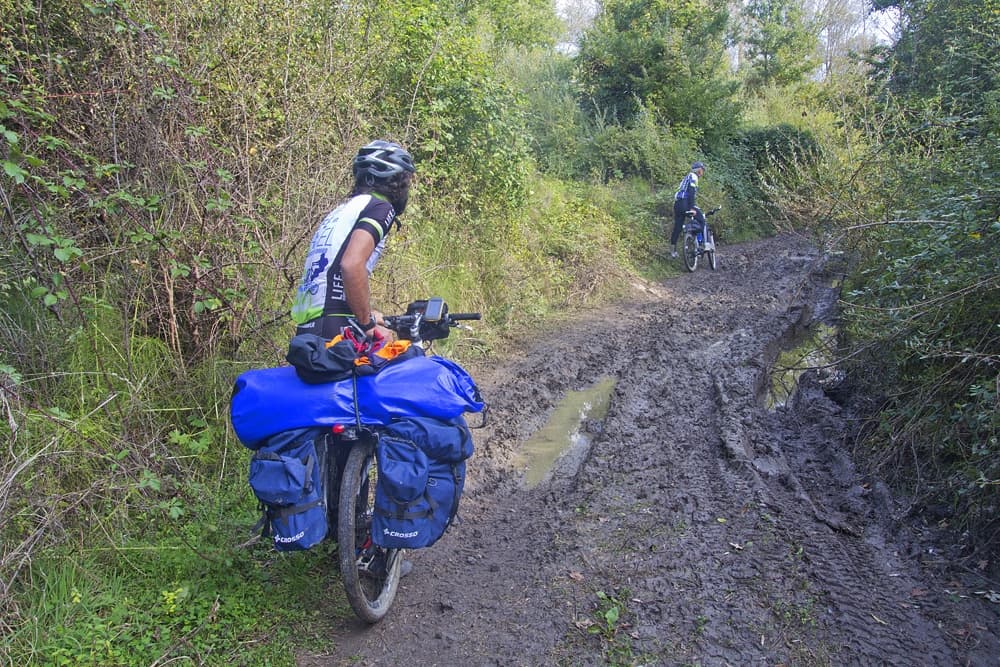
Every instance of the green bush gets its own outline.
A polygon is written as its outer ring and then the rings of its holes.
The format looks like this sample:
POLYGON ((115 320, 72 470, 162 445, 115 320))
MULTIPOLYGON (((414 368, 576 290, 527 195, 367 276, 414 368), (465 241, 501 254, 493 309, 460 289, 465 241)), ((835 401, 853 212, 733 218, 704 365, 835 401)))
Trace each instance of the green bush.
POLYGON ((902 3, 910 18, 901 41, 886 56, 888 76, 874 117, 859 125, 877 129, 882 143, 878 157, 870 161, 857 182, 874 194, 865 224, 852 231, 861 262, 852 280, 847 313, 850 333, 857 347, 872 350, 855 374, 868 381, 868 391, 884 396, 883 409, 872 419, 876 426, 866 441, 867 451, 886 472, 909 487, 917 504, 950 507, 950 525, 969 532, 972 554, 989 554, 998 549, 996 508, 1000 486, 1000 448, 996 399, 1000 346, 996 304, 1000 302, 1000 162, 995 151, 998 126, 993 115, 984 112, 995 95, 996 83, 973 75, 989 62, 994 70, 999 56, 982 42, 983 31, 970 31, 953 23, 975 14, 983 25, 995 25, 998 17, 977 3, 961 3, 942 30, 938 13, 923 13, 924 2, 902 3), (913 57, 914 40, 943 40, 948 46, 930 60, 913 57))

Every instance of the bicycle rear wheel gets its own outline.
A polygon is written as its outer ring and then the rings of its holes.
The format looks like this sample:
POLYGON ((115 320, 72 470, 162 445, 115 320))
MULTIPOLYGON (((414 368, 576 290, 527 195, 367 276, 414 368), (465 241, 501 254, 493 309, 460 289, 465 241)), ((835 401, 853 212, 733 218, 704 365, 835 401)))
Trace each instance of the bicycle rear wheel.
POLYGON ((698 245, 696 237, 691 232, 685 232, 682 244, 682 255, 685 266, 690 273, 696 270, 698 261, 698 245))
POLYGON ((359 617, 369 623, 376 623, 386 615, 396 595, 399 584, 403 550, 379 548, 371 541, 371 524, 373 515, 377 470, 374 440, 354 443, 345 465, 341 482, 338 513, 338 547, 341 575, 349 603, 359 617))
POLYGON ((705 251, 711 270, 717 270, 717 259, 715 247, 714 236, 710 228, 706 227, 706 248, 710 248, 705 251))

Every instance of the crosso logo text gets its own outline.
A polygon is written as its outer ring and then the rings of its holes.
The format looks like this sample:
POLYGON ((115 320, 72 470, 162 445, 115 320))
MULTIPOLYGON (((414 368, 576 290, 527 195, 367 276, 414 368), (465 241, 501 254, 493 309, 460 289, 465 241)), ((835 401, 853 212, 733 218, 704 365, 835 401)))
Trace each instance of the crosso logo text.
POLYGON ((413 538, 418 536, 419 531, 405 532, 401 532, 393 531, 387 528, 382 531, 384 535, 396 538, 413 538))
POLYGON ((304 531, 290 537, 283 537, 279 535, 275 535, 275 541, 282 543, 289 543, 298 541, 304 537, 304 531))

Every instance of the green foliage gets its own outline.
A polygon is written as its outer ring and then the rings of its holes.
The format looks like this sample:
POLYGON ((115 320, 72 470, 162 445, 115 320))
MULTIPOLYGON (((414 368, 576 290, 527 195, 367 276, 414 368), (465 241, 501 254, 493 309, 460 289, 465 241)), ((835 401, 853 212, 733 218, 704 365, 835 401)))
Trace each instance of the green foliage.
POLYGON ((374 126, 408 128, 404 142, 414 151, 421 179, 432 185, 424 196, 450 199, 477 215, 503 214, 522 205, 526 188, 526 147, 523 121, 518 110, 518 101, 500 76, 469 18, 462 13, 460 4, 425 1, 390 5, 368 19, 376 22, 380 56, 386 65, 378 96, 387 116, 374 126))
POLYGON ((294 647, 322 645, 305 627, 342 621, 350 614, 334 576, 336 558, 326 550, 278 558, 267 545, 238 546, 252 520, 229 498, 226 503, 199 508, 199 523, 174 524, 173 530, 104 547, 59 550, 36 562, 33 570, 41 591, 25 615, 26 621, 11 634, 10 657, 25 664, 54 665, 146 665, 164 661, 216 665, 239 664, 295 664, 294 647), (317 619, 312 611, 319 608, 338 610, 330 620, 317 619), (250 656, 246 644, 258 645, 250 656), (294 644, 286 640, 294 635, 299 640, 294 644))
POLYGON ((547 0, 491 0, 487 2, 478 2, 473 5, 488 16, 494 38, 498 45, 509 48, 544 46, 549 47, 553 46, 561 29, 553 4, 547 0))
POLYGON ((774 167, 785 171, 796 165, 808 165, 818 163, 822 150, 810 132, 786 124, 763 128, 749 128, 743 131, 739 139, 740 144, 759 171, 774 167))
POLYGON ((914 101, 941 97, 946 107, 974 114, 984 113, 997 88, 996 53, 996 30, 1000 5, 996 0, 959 0, 949 3, 946 12, 934 0, 903 0, 894 3, 905 18, 901 35, 882 64, 881 73, 886 77, 893 92, 913 97, 914 101))
POLYGON ((751 0, 744 5, 741 14, 742 23, 739 36, 745 47, 740 67, 746 88, 755 95, 770 85, 787 86, 799 82, 820 64, 815 56, 819 37, 808 24, 801 4, 793 0, 751 0))
MULTIPOLYGON (((779 228, 779 219, 795 216, 795 212, 789 201, 795 192, 818 180, 817 168, 823 157, 822 148, 811 131, 786 124, 765 127, 746 127, 734 140, 731 159, 727 160, 730 173, 736 172, 738 181, 732 191, 740 192, 742 201, 751 204, 750 219, 756 223, 760 231, 770 233, 779 228)), ((807 225, 813 222, 808 214, 793 221, 800 225, 807 225)))
POLYGON ((593 152, 588 145, 593 131, 590 119, 581 110, 578 103, 578 86, 573 80, 574 63, 569 57, 549 51, 520 49, 510 51, 502 64, 528 110, 525 114, 526 129, 531 141, 530 148, 534 161, 543 172, 551 176, 569 179, 587 175, 593 152))
POLYGON ((602 655, 606 665, 623 665, 646 664, 652 656, 636 654, 632 646, 632 639, 628 632, 631 626, 628 620, 631 613, 628 607, 630 593, 626 588, 609 594, 600 590, 595 593, 597 600, 592 614, 593 619, 577 623, 578 627, 586 627, 588 633, 601 639, 602 655))
POLYGON ((726 137, 740 109, 734 97, 735 81, 727 74, 724 39, 728 16, 724 2, 713 0, 702 2, 683 2, 675 0, 622 0, 605 4, 592 29, 583 36, 577 61, 577 75, 583 87, 582 107, 590 116, 626 126, 646 109, 666 124, 687 126, 699 132, 708 146, 726 137))
POLYGON ((932 2, 900 3, 907 19, 902 40, 888 52, 881 71, 889 75, 878 125, 886 142, 877 177, 882 198, 858 240, 862 260, 850 296, 850 332, 859 346, 877 345, 857 373, 885 395, 885 404, 869 442, 874 459, 904 480, 913 479, 912 492, 922 501, 951 505, 959 523, 971 533, 980 551, 997 549, 995 508, 1000 481, 1000 453, 995 389, 1000 366, 1000 188, 997 117, 994 108, 1000 54, 987 44, 1000 27, 996 2, 956 4, 944 17, 932 2))

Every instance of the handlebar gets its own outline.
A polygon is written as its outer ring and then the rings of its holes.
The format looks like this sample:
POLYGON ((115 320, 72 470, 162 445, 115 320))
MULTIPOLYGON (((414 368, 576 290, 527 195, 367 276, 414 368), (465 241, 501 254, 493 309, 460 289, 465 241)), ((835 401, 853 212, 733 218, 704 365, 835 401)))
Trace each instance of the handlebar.
POLYGON ((383 317, 385 327, 394 331, 399 338, 409 340, 415 343, 437 340, 448 337, 451 328, 460 326, 459 321, 481 320, 481 313, 476 312, 466 313, 448 313, 448 306, 439 296, 425 300, 415 301, 409 304, 406 314, 383 317))
MULTIPOLYGON (((722 208, 721 205, 703 213, 707 217, 713 215, 719 212, 722 208)), ((693 218, 697 212, 693 210, 686 211, 685 215, 689 218, 693 218)))

